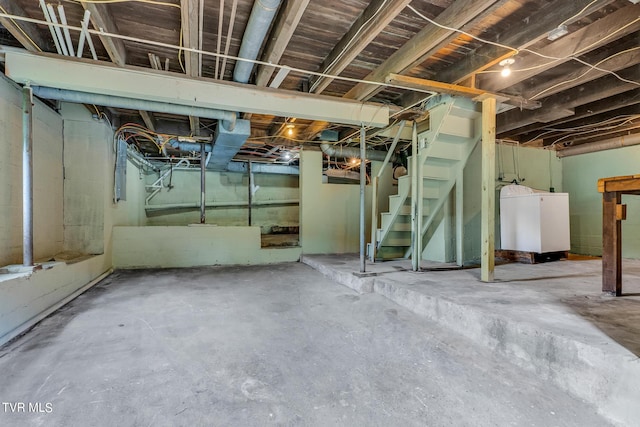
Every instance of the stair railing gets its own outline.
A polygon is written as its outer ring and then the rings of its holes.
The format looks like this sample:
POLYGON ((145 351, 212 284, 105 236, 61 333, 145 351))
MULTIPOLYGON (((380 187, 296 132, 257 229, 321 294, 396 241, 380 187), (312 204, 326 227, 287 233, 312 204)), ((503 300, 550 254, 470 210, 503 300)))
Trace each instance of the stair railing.
POLYGON ((372 202, 371 231, 370 258, 370 262, 375 262, 377 247, 377 239, 378 217, 379 213, 378 208, 378 190, 379 180, 385 170, 386 167, 390 161, 396 148, 407 120, 402 120, 399 124, 398 130, 396 134, 380 169, 377 174, 372 180, 372 202))

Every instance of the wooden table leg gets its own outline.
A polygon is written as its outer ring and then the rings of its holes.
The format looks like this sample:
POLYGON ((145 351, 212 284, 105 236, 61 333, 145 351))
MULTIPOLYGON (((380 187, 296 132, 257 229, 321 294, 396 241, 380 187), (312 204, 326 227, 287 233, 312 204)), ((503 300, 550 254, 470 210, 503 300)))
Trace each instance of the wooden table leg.
POLYGON ((617 218, 616 211, 616 207, 621 201, 621 195, 616 192, 603 192, 603 245, 602 262, 603 270, 602 275, 603 293, 610 295, 620 296, 622 291, 622 277, 621 272, 622 268, 621 261, 622 256, 621 237, 621 221, 617 218))

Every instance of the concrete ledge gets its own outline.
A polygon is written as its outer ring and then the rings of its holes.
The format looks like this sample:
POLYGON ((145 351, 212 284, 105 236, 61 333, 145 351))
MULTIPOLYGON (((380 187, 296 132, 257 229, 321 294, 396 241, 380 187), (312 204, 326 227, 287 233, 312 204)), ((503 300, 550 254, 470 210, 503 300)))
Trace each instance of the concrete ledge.
POLYGON ((362 294, 373 292, 374 277, 358 277, 353 274, 353 271, 342 271, 332 267, 313 257, 302 255, 299 261, 310 266, 325 276, 362 294))
POLYGON ((173 268, 220 265, 244 265, 267 264, 299 261, 301 248, 297 247, 277 248, 261 248, 260 227, 182 226, 118 226, 113 228, 113 268, 173 268))
MULTIPOLYGON (((555 383, 563 389, 597 407, 600 413, 616 424, 634 425, 640 417, 640 358, 601 331, 597 326, 550 298, 535 300, 530 288, 515 287, 511 284, 481 284, 467 272, 454 272, 455 276, 433 275, 388 271, 373 278, 359 279, 345 272, 354 262, 338 262, 336 258, 303 256, 302 261, 333 280, 360 292, 363 287, 381 295, 408 309, 505 356, 519 366, 555 383), (433 277, 452 278, 451 282, 434 282, 433 277), (464 273, 470 280, 462 287, 460 279, 464 273), (329 260, 339 264, 332 266, 329 260), (518 293, 527 297, 518 298, 518 293), (471 293, 479 294, 476 299, 471 293)), ((535 289, 540 295, 544 295, 545 289, 535 289)))
POLYGON ((105 270, 104 261, 104 255, 99 255, 74 264, 56 263, 49 268, 36 270, 31 273, 24 273, 0 282, 0 346, 27 331, 50 314, 91 287, 108 274, 105 270))

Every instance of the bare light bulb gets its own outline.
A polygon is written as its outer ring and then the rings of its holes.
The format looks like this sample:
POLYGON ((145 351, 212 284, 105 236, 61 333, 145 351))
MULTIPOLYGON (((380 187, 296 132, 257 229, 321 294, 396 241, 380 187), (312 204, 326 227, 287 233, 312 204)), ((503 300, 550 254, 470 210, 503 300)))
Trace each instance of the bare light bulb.
POLYGON ((288 128, 287 133, 288 136, 293 136, 293 128, 288 128))
POLYGON ((511 69, 507 66, 506 66, 502 69, 501 74, 501 76, 506 78, 506 77, 510 76, 511 72, 511 69))

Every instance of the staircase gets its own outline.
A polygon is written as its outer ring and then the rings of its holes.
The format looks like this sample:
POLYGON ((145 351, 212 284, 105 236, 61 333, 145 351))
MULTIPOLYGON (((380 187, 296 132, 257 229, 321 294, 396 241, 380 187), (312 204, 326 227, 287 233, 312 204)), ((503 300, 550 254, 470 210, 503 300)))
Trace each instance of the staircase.
POLYGON ((433 100, 428 107, 429 111, 429 130, 419 136, 416 162, 415 153, 409 158, 408 174, 398 179, 398 194, 389 196, 389 211, 381 214, 381 225, 376 234, 376 260, 407 258, 412 254, 415 239, 421 246, 420 253, 424 250, 431 236, 432 230, 441 217, 442 207, 449 199, 451 192, 457 181, 461 182, 464 168, 471 153, 481 137, 481 113, 472 100, 448 96, 442 96, 433 100), (412 226, 413 220, 420 229, 420 235, 412 238, 412 226), (412 182, 418 182, 418 188, 412 190, 412 182), (412 197, 421 202, 412 204, 412 197), (418 176, 413 176, 417 170, 418 176))

